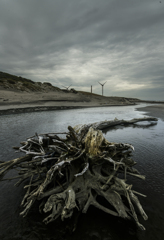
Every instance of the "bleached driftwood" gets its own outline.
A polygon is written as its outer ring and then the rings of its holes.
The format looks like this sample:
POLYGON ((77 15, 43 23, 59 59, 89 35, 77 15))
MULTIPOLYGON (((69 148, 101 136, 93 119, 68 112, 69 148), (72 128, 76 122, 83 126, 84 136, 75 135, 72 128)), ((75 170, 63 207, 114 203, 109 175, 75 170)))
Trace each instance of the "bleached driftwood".
POLYGON ((133 167, 136 164, 131 157, 134 148, 131 144, 123 143, 115 143, 107 141, 99 129, 120 124, 131 124, 140 121, 157 121, 157 118, 144 118, 142 119, 133 119, 129 121, 119 120, 108 121, 80 126, 73 128, 69 126, 66 138, 62 138, 53 133, 43 134, 39 135, 37 134, 23 142, 21 147, 16 149, 27 154, 23 157, 6 162, 0 163, 0 179, 5 181, 4 176, 7 171, 13 168, 19 168, 19 175, 8 180, 14 179, 18 178, 17 186, 25 180, 30 181, 24 187, 27 191, 22 201, 22 205, 25 209, 19 214, 26 216, 28 212, 33 205, 35 201, 40 201, 39 211, 50 214, 43 220, 46 224, 53 221, 59 217, 63 220, 71 217, 77 208, 79 212, 86 213, 90 205, 92 205, 107 213, 124 218, 133 218, 140 229, 146 229, 139 222, 134 205, 137 207, 141 215, 146 221, 147 217, 136 195, 145 196, 137 192, 132 189, 132 185, 126 183, 127 176, 130 175, 143 179, 145 178, 133 167), (114 210, 106 207, 97 202, 98 195, 107 200, 114 208, 114 210), (127 198, 128 203, 126 206, 122 198, 127 198), (121 178, 123 172, 124 177, 121 178))
MULTIPOLYGON (((107 120, 99 122, 97 122, 85 125, 88 127, 92 127, 91 126, 95 129, 103 130, 104 129, 119 125, 125 125, 134 124, 138 122, 142 122, 144 121, 148 122, 147 121, 152 123, 153 122, 157 122, 158 120, 157 118, 151 117, 146 117, 142 118, 136 118, 129 120, 120 120, 116 118, 113 120, 109 120, 109 121, 107 120)), ((81 126, 83 129, 84 127, 84 125, 78 125, 77 127, 79 128, 81 126)))

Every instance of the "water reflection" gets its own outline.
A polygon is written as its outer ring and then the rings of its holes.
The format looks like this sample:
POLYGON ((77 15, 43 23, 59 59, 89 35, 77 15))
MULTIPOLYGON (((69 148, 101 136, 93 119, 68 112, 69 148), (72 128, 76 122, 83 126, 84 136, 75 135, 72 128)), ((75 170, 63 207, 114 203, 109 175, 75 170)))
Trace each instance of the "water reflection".
POLYGON ((103 129, 102 132, 106 134, 108 131, 115 130, 115 131, 119 129, 123 129, 131 127, 132 128, 139 128, 146 129, 152 126, 157 125, 157 122, 151 122, 147 124, 139 124, 137 123, 135 124, 121 125, 116 126, 103 129))

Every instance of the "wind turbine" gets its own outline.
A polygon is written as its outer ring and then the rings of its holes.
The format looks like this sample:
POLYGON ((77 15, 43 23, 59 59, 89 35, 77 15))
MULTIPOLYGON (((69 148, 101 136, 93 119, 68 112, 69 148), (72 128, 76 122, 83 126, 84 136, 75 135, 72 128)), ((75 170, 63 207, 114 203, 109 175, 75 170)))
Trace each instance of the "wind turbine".
POLYGON ((67 87, 66 87, 62 85, 62 86, 68 90, 71 85, 67 87))
POLYGON ((103 87, 107 81, 106 82, 102 84, 99 82, 98 82, 102 87, 102 97, 103 95, 103 87))

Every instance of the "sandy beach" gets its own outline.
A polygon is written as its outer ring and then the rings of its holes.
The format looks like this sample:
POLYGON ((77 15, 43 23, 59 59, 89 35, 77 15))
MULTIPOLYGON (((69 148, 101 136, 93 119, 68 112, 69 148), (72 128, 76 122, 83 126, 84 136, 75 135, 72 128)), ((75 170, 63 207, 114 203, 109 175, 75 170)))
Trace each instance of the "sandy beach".
MULTIPOLYGON (((112 106, 118 106, 133 105, 139 103, 132 98, 116 97, 107 97, 99 95, 82 93, 80 92, 75 92, 75 93, 68 91, 69 92, 59 91, 31 92, 13 90, 9 89, 10 90, 4 89, 0 89, 0 115, 7 114, 26 112, 40 111, 53 110, 65 109, 78 108, 99 107, 112 106)), ((164 119, 164 103, 158 104, 145 107, 138 107, 137 110, 144 111, 150 115, 154 117, 158 117, 164 119)), ((145 102, 147 101, 142 101, 145 102)))
POLYGON ((86 95, 79 92, 75 93, 58 91, 38 92, 24 92, 8 90, 0 90, 0 114, 22 112, 50 110, 70 108, 92 107, 105 106, 122 105, 120 106, 127 105, 131 105, 135 103, 127 100, 129 99, 118 97, 106 97, 98 95, 86 95))

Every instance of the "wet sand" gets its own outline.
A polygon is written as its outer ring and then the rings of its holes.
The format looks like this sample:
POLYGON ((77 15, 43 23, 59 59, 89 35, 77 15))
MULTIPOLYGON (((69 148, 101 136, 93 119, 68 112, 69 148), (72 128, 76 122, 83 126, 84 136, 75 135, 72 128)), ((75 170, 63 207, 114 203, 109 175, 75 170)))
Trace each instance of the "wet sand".
POLYGON ((147 107, 136 108, 136 110, 141 111, 147 112, 145 114, 151 115, 153 117, 162 118, 160 119, 164 120, 164 104, 157 104, 159 105, 145 106, 147 107))

